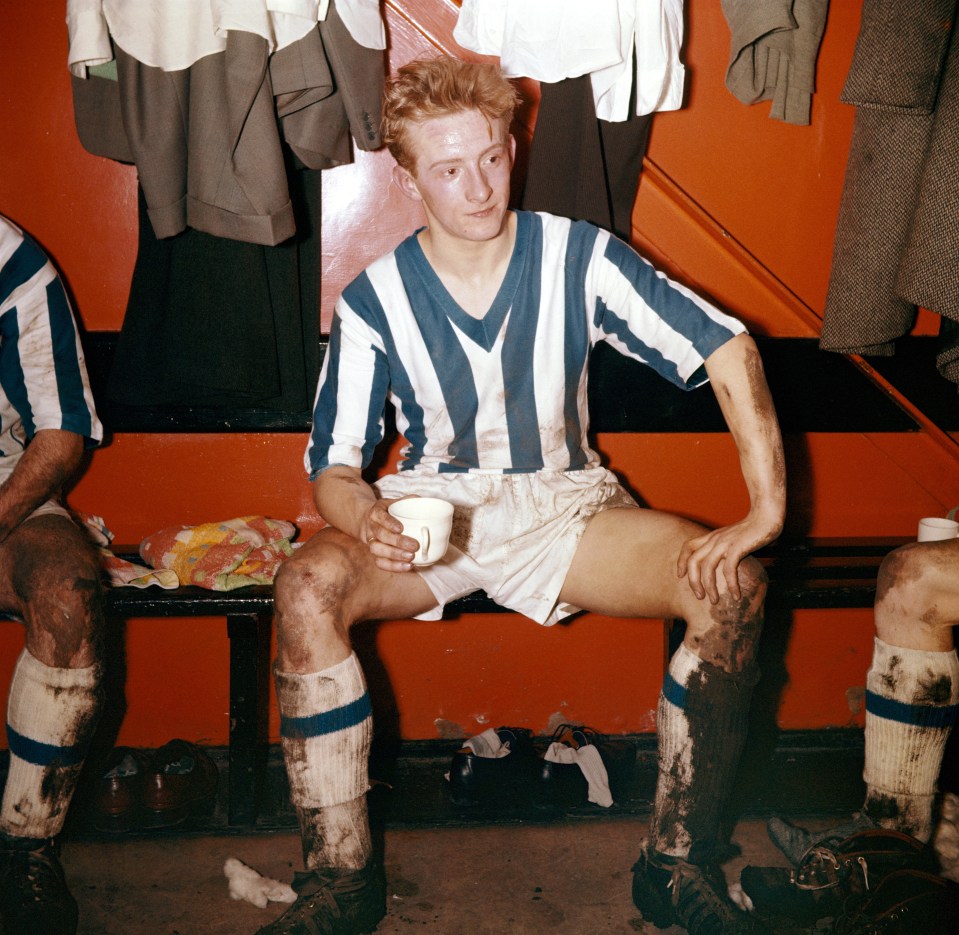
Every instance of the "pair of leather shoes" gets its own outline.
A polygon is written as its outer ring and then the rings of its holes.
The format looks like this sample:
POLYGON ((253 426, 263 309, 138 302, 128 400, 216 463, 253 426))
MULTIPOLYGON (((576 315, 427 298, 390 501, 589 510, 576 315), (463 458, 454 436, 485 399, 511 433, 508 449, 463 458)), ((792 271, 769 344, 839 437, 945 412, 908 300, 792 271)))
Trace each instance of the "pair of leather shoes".
POLYGON ((507 806, 528 805, 531 801, 538 760, 533 744, 532 732, 526 728, 498 727, 495 732, 502 746, 499 756, 481 756, 471 747, 465 746, 454 753, 449 776, 451 801, 458 806, 475 806, 480 805, 507 806))
MULTIPOLYGON (((636 754, 633 745, 624 741, 617 742, 591 728, 579 725, 560 724, 547 741, 547 748, 555 742, 575 750, 590 746, 596 748, 606 772, 606 777, 613 800, 624 799, 627 794, 626 787, 635 770, 636 754)), ((585 805, 589 800, 589 783, 582 769, 576 762, 560 762, 544 758, 539 761, 537 781, 539 791, 536 803, 541 808, 567 809, 585 805)))
POLYGON ((617 743, 589 728, 578 725, 561 724, 547 740, 542 750, 538 749, 530 729, 500 726, 495 732, 508 754, 500 756, 481 756, 469 747, 462 748, 453 755, 449 776, 451 801, 457 806, 528 807, 551 809, 574 808, 588 803, 589 784, 578 763, 564 763, 543 759, 543 753, 554 741, 576 749, 586 745, 595 746, 605 767, 614 799, 625 792, 625 786, 635 767, 635 749, 628 743, 617 743))
POLYGON ((140 828, 166 828, 181 824, 191 815, 211 806, 216 798, 219 777, 216 765, 206 752, 186 741, 175 738, 151 754, 131 748, 119 747, 112 751, 96 784, 93 801, 94 823, 99 830, 122 832, 140 828))

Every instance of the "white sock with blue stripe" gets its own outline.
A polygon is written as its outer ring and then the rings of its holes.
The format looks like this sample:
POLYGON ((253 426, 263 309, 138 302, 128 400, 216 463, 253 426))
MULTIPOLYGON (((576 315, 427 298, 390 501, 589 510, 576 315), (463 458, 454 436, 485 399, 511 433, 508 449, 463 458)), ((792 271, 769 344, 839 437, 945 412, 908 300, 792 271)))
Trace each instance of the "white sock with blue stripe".
POLYGON ((945 746, 959 710, 959 662, 955 651, 935 652, 901 648, 886 643, 876 637, 871 668, 867 675, 864 779, 868 787, 864 812, 881 826, 902 831, 924 841, 929 840, 932 829, 932 811, 945 746))
POLYGON ((658 703, 657 722, 658 752, 658 775, 653 813, 650 823, 650 839, 657 851, 672 856, 687 856, 693 840, 685 826, 688 813, 688 800, 682 794, 691 781, 693 772, 691 731, 685 712, 685 685, 704 663, 682 643, 671 660, 658 703))
POLYGON ((355 653, 346 660, 321 672, 302 675, 275 671, 274 676, 280 716, 281 738, 292 800, 300 821, 305 862, 308 867, 334 867, 356 869, 366 865, 372 850, 367 814, 368 764, 372 735, 371 706, 364 677, 355 653))
POLYGON ((658 774, 653 813, 650 820, 649 842, 660 855, 688 858, 694 862, 710 859, 721 839, 721 823, 746 735, 749 701, 759 673, 754 667, 742 673, 730 674, 705 661, 682 644, 670 661, 659 700, 657 716, 658 752, 658 774))
POLYGON ((10 764, 0 812, 0 831, 17 837, 46 838, 55 836, 62 828, 94 727, 99 698, 99 667, 57 668, 45 665, 24 649, 19 658, 11 681, 7 711, 7 734, 10 753, 10 764))

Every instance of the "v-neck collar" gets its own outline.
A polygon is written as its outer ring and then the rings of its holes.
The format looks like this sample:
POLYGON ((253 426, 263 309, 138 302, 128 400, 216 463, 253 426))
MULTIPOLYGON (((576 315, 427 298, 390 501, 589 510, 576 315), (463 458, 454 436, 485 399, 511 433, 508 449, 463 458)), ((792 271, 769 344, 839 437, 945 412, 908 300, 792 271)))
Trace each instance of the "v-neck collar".
POLYGON ((425 256, 418 238, 421 228, 410 238, 410 259, 426 288, 452 323, 469 338, 486 351, 491 351, 502 328, 505 318, 513 304, 514 297, 522 277, 528 251, 529 219, 527 212, 516 211, 516 233, 512 252, 503 281, 486 314, 480 320, 471 316, 455 301, 425 256))

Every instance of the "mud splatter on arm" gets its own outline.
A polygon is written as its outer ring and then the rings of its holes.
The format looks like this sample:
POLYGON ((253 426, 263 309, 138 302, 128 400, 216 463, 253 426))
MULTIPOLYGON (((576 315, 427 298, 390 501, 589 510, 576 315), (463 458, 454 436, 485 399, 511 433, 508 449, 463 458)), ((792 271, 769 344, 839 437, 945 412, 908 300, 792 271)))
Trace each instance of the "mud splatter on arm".
POLYGON ((690 587, 698 599, 708 597, 714 605, 719 601, 721 579, 730 593, 737 601, 742 593, 738 567, 743 558, 779 536, 784 522, 786 497, 785 463, 780 430, 755 342, 747 334, 740 334, 712 353, 705 363, 715 394, 737 448, 743 478, 749 495, 750 507, 746 516, 740 520, 688 541, 681 549, 677 565, 677 575, 688 578, 690 587))
POLYGON ((751 512, 761 512, 778 534, 785 516, 786 482, 785 461, 779 424, 759 353, 754 341, 744 333, 728 342, 707 359, 706 366, 714 391, 737 448, 744 479, 749 493, 751 512))
POLYGON ((343 465, 334 465, 319 475, 313 483, 314 502, 320 515, 329 525, 357 538, 365 538, 366 517, 377 502, 377 496, 372 486, 365 482, 359 469, 343 465))

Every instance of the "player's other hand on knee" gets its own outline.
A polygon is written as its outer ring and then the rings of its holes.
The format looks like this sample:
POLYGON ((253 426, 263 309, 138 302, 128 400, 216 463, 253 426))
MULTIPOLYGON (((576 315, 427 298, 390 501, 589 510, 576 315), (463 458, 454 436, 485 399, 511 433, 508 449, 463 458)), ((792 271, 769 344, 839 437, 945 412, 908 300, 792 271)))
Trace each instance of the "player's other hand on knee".
POLYGON ((769 528, 764 524, 747 519, 735 524, 710 531, 686 541, 681 548, 677 565, 677 576, 687 578, 690 587, 696 597, 701 600, 708 598, 712 604, 718 603, 721 593, 729 593, 736 601, 742 598, 739 576, 739 564, 746 556, 775 538, 779 530, 769 528))

